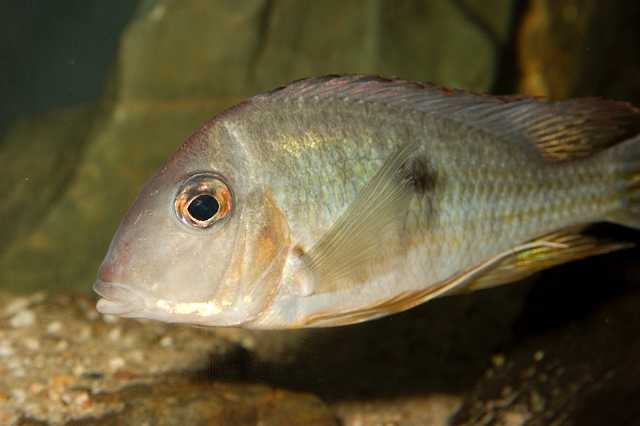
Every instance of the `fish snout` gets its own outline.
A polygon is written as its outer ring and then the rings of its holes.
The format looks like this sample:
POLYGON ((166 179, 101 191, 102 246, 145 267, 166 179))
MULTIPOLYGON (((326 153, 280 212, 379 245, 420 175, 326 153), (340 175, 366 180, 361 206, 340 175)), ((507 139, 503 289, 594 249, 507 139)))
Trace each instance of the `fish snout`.
POLYGON ((99 312, 103 314, 120 315, 126 315, 141 310, 145 306, 143 297, 128 286, 121 283, 106 281, 98 278, 93 286, 93 290, 102 297, 98 302, 96 307, 99 312))

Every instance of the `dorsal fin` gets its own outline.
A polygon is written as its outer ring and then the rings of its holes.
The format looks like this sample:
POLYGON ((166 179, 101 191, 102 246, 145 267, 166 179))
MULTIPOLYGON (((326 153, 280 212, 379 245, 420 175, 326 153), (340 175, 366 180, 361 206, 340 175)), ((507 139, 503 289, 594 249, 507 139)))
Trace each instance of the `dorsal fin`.
POLYGON ((346 75, 311 78, 297 81, 254 98, 255 101, 281 99, 304 99, 318 101, 337 99, 344 102, 380 104, 390 108, 417 111, 426 114, 432 114, 490 132, 499 137, 511 140, 523 140, 535 146, 546 159, 557 161, 586 157, 640 133, 640 110, 627 103, 594 98, 587 98, 559 101, 550 101, 538 98, 515 96, 495 96, 478 94, 464 91, 439 88, 431 84, 363 75, 346 75))

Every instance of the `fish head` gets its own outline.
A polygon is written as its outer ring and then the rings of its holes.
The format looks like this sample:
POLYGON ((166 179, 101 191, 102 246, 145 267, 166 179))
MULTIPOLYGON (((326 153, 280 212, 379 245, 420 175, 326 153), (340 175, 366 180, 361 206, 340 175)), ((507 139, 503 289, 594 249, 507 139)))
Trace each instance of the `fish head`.
POLYGON ((128 317, 211 326, 237 326, 249 323, 267 309, 279 287, 288 249, 288 228, 283 215, 274 202, 270 191, 257 176, 246 149, 240 149, 235 136, 222 125, 208 124, 190 138, 143 188, 118 228, 99 271, 94 289, 101 297, 96 308, 102 313, 128 317))

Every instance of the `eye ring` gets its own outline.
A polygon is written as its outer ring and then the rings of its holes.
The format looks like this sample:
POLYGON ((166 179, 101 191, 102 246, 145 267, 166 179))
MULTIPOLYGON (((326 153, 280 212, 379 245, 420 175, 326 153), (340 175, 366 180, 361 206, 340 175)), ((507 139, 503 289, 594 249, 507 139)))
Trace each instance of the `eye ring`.
POLYGON ((233 195, 229 187, 219 175, 211 173, 198 173, 191 176, 184 181, 180 187, 175 197, 174 205, 175 213, 180 221, 191 228, 200 229, 207 229, 226 218, 231 214, 233 207, 233 195))

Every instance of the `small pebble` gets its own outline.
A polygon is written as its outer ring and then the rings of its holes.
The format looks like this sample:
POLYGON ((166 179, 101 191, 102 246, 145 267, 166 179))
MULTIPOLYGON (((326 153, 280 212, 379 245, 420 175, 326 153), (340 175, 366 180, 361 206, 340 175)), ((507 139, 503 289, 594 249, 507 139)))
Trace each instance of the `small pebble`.
POLYGON ((32 383, 29 387, 29 389, 30 393, 35 394, 37 394, 41 392, 45 387, 43 384, 39 383, 32 383))
POLYGON ((63 395, 58 389, 49 388, 47 394, 47 398, 51 401, 59 401, 62 399, 63 395))
POLYGON ((145 359, 144 354, 141 350, 135 350, 131 352, 130 355, 131 360, 132 360, 137 363, 143 363, 145 359))
POLYGON ((540 350, 538 351, 536 351, 533 356, 534 361, 538 362, 542 360, 544 357, 544 352, 540 350))
POLYGON ((34 368, 44 368, 45 364, 48 359, 48 355, 38 354, 32 360, 32 364, 34 368))
POLYGON ((136 337, 130 334, 124 337, 124 339, 122 339, 122 343, 127 347, 137 346, 136 343, 136 337))
POLYGON ((14 354, 14 352, 15 352, 13 348, 9 343, 3 343, 0 343, 0 357, 8 357, 14 354))
POLYGON ((495 354, 491 357, 491 361, 495 367, 500 367, 504 365, 505 361, 505 356, 502 354, 495 354))
POLYGON ((64 393, 63 395, 62 393, 61 399, 64 404, 69 405, 73 402, 73 396, 72 394, 64 393))
POLYGON ((47 326, 47 332, 50 334, 57 334, 62 329, 62 325, 61 322, 57 321, 54 321, 47 326))
POLYGON ((117 328, 112 329, 108 334, 109 339, 112 341, 116 341, 120 339, 121 335, 121 331, 120 327, 115 327, 117 328))
POLYGON ((55 349, 56 351, 60 352, 64 351, 69 348, 69 343, 65 340, 61 340, 56 344, 55 349))
POLYGON ((9 322, 12 327, 17 328, 27 327, 33 325, 35 322, 36 316, 32 311, 28 310, 24 310, 17 313, 11 318, 9 322))
POLYGON ((21 359, 19 358, 11 358, 7 363, 7 367, 11 370, 18 368, 22 368, 23 364, 21 359))
POLYGON ((73 374, 76 376, 81 376, 86 372, 86 368, 81 364, 78 364, 73 367, 73 374))
POLYGON ((22 297, 15 299, 4 308, 4 312, 6 316, 11 316, 25 309, 29 304, 29 299, 22 297))
POLYGON ((90 398, 88 393, 83 391, 84 392, 81 392, 75 397, 73 402, 77 405, 83 406, 87 406, 90 402, 90 398))
POLYGON ((24 377, 26 373, 23 367, 17 367, 17 368, 11 369, 11 374, 15 377, 24 377))
POLYGON ((173 341, 172 337, 168 336, 164 336, 160 341, 160 345, 165 348, 173 346, 173 341))
POLYGON ((123 358, 119 357, 115 357, 110 360, 109 363, 110 368, 115 371, 125 366, 125 361, 123 358))
POLYGON ((90 327, 88 326, 86 326, 82 328, 78 335, 78 339, 81 341, 85 341, 92 337, 93 333, 90 327))
POLYGON ((26 338, 24 341, 24 345, 27 349, 32 351, 36 351, 40 349, 40 343, 37 339, 33 338, 26 338))
POLYGON ((57 375, 49 379, 49 383, 53 386, 58 387, 64 387, 70 385, 74 383, 74 379, 72 376, 65 374, 61 374, 63 375, 57 375))
POLYGON ((11 397, 18 405, 23 404, 26 399, 27 395, 27 394, 24 390, 20 389, 15 389, 11 391, 11 397))
POLYGON ((106 315, 102 315, 103 321, 107 323, 115 323, 119 321, 119 319, 117 316, 105 314, 106 315))
POLYGON ((43 302, 46 298, 46 294, 42 292, 38 292, 28 297, 20 297, 15 299, 4 308, 4 314, 7 316, 11 316, 22 311, 30 305, 39 303, 43 302))

